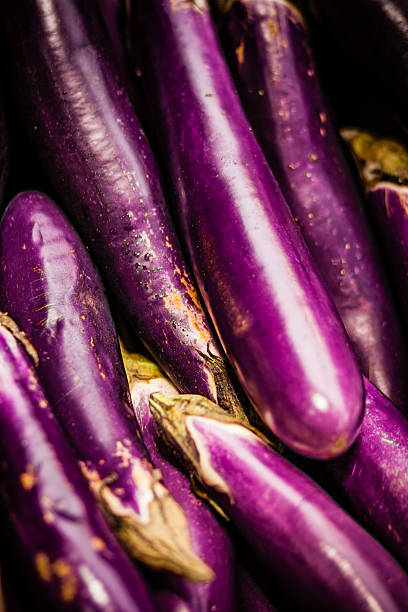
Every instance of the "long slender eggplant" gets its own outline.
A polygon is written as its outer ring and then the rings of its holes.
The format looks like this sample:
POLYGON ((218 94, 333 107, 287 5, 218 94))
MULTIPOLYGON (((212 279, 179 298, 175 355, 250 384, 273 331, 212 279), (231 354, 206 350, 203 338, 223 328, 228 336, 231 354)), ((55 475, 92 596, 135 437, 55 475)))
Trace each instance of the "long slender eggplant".
POLYGON ((254 434, 207 399, 199 396, 183 395, 172 397, 157 393, 151 396, 150 405, 159 427, 170 446, 180 453, 189 469, 193 471, 208 493, 237 527, 263 562, 265 568, 286 587, 288 596, 303 610, 340 610, 350 612, 364 610, 408 610, 408 577, 386 550, 348 515, 315 483, 267 445, 254 434))
POLYGON ((158 593, 157 604, 159 609, 168 612, 179 610, 183 601, 184 608, 196 612, 210 612, 214 610, 226 612, 235 610, 238 600, 234 606, 234 583, 235 564, 231 544, 225 531, 216 520, 209 509, 191 492, 189 480, 175 467, 170 463, 158 445, 158 434, 155 423, 149 407, 149 398, 152 393, 160 392, 172 396, 177 395, 177 390, 152 361, 142 355, 131 353, 122 348, 125 367, 128 375, 133 406, 143 440, 153 464, 161 471, 164 483, 177 501, 183 508, 189 524, 194 548, 197 554, 214 572, 215 579, 207 584, 195 584, 184 578, 166 575, 154 578, 154 592, 158 593))
POLYGON ((353 448, 339 459, 326 463, 325 468, 333 479, 347 495, 355 512, 363 518, 364 522, 384 543, 391 552, 408 569, 408 477, 407 471, 408 459, 408 422, 395 406, 376 389, 369 381, 365 380, 366 392, 366 413, 360 434, 353 448))
POLYGON ((213 573, 195 554, 191 546, 191 537, 183 510, 170 494, 148 460, 145 449, 137 434, 137 425, 131 406, 127 382, 117 338, 100 279, 79 237, 54 203, 43 194, 28 191, 17 196, 8 207, 0 224, 0 301, 2 308, 13 316, 39 354, 38 373, 54 411, 76 450, 82 471, 118 537, 130 555, 153 567, 169 569, 198 580, 209 580, 213 573))
POLYGON ((0 395, 1 503, 5 505, 17 537, 17 543, 25 552, 24 563, 31 569, 26 579, 34 584, 43 605, 50 610, 112 610, 125 612, 153 610, 149 595, 137 571, 124 556, 107 527, 78 469, 76 458, 56 421, 31 363, 18 339, 22 337, 14 322, 2 314, 0 320, 0 395))
POLYGON ((386 276, 365 214, 360 196, 340 147, 337 135, 330 119, 315 67, 303 17, 291 3, 284 0, 215 0, 221 9, 221 37, 240 96, 252 126, 290 207, 341 317, 365 374, 386 395, 401 407, 408 399, 408 388, 405 373, 408 368, 408 356, 386 276))
POLYGON ((379 138, 368 132, 355 129, 343 129, 342 134, 343 138, 348 142, 356 160, 365 187, 368 211, 372 218, 376 227, 378 235, 387 256, 387 263, 393 275, 395 291, 398 295, 405 319, 408 314, 408 150, 401 144, 394 140, 379 138))
POLYGON ((308 0, 309 7, 320 24, 328 34, 328 38, 342 53, 344 62, 357 65, 362 73, 366 73, 381 86, 377 88, 386 91, 386 97, 391 110, 398 113, 401 121, 408 125, 407 109, 408 105, 408 5, 406 0, 344 0, 338 1, 316 0, 308 0))
POLYGON ((39 156, 65 209, 89 248, 101 274, 143 341, 181 391, 199 392, 214 400, 223 401, 223 388, 229 385, 219 366, 215 373, 213 365, 222 364, 214 337, 209 327, 187 268, 164 200, 154 159, 117 71, 97 0, 22 0, 17 4, 10 1, 3 3, 4 22, 8 35, 8 51, 15 86, 20 95, 23 116, 39 156))
POLYGON ((361 378, 357 363, 341 322, 316 270, 314 263, 245 117, 215 35, 207 5, 204 1, 162 0, 147 2, 136 0, 131 4, 135 46, 142 48, 143 71, 151 106, 157 109, 157 126, 169 172, 178 201, 178 212, 186 244, 201 292, 225 349, 249 398, 272 431, 293 449, 312 457, 327 458, 344 452, 358 434, 363 412, 363 395, 361 378))

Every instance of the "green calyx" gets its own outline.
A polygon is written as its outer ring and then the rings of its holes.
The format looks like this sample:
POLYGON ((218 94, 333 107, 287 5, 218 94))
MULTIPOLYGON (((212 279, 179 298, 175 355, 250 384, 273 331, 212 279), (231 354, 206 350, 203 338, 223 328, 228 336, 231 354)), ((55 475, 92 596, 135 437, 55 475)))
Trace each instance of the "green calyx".
POLYGON ((380 182, 385 180, 399 184, 408 184, 408 151, 402 144, 395 140, 379 138, 369 132, 352 129, 345 129, 341 131, 341 135, 350 148, 357 163, 360 174, 367 188, 370 188, 380 182))

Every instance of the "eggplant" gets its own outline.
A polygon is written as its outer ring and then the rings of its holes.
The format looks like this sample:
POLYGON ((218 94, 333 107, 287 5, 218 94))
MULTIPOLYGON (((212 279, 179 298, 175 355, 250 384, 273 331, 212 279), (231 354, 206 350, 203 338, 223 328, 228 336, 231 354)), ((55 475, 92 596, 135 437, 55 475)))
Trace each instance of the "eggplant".
POLYGON ((198 581, 212 579, 212 571, 194 553, 184 511, 170 494, 148 460, 146 451, 138 436, 138 429, 131 405, 128 386, 116 334, 99 276, 77 234, 53 202, 42 193, 28 192, 19 195, 10 203, 0 223, 0 305, 14 318, 38 353, 38 373, 54 411, 76 451, 81 469, 118 538, 130 555, 155 568, 165 568, 198 581))
MULTIPOLYGON (((30 360, 19 340, 23 340, 25 347, 30 345, 11 319, 2 314, 0 318, 0 393, 1 503, 7 510, 19 545, 25 552, 24 562, 30 570, 25 579, 36 588, 42 609, 77 610, 153 611, 150 597, 138 572, 123 555, 102 518, 96 504, 80 474, 75 456, 56 421, 30 360)), ((30 355, 36 357, 36 351, 31 346, 30 355)))
POLYGON ((354 446, 342 457, 325 464, 325 470, 347 496, 353 509, 369 528, 404 566, 408 569, 408 493, 406 484, 407 480, 408 450, 408 422, 396 407, 367 380, 365 380, 366 394, 366 412, 361 431, 354 446))
POLYGON ((408 368, 408 355, 387 278, 365 213, 360 195, 340 146, 319 81, 303 17, 290 2, 279 0, 235 0, 227 3, 223 0, 214 0, 220 8, 221 39, 244 107, 259 142, 298 224, 351 340, 364 374, 395 403, 402 407, 408 400, 408 388, 405 373, 408 368))
POLYGON ((326 0, 308 0, 307 4, 318 23, 326 33, 333 46, 342 54, 345 66, 354 66, 364 75, 377 84, 375 91, 387 101, 389 111, 397 115, 402 123, 407 127, 408 83, 408 5, 406 0, 346 0, 330 2, 326 0))
POLYGON ((159 428, 168 444, 180 454, 188 470, 192 470, 207 493, 238 528, 270 574, 280 581, 296 609, 309 610, 338 610, 350 612, 363 610, 407 610, 408 594, 408 577, 397 563, 382 546, 347 514, 316 484, 254 434, 207 399, 199 396, 183 395, 172 397, 156 392, 150 399, 150 406, 159 428))
POLYGON ((131 3, 132 43, 141 59, 146 89, 152 108, 158 109, 156 123, 174 192, 177 196, 177 211, 186 245, 200 290, 229 360, 233 363, 243 388, 269 428, 289 446, 300 453, 319 458, 333 457, 345 451, 357 435, 363 415, 363 389, 358 365, 343 327, 284 199, 245 117, 215 35, 207 5, 203 0, 192 2, 165 0, 150 2, 136 0, 131 3))
POLYGON ((394 282, 394 289, 398 297, 405 322, 408 312, 408 221, 407 217, 408 205, 408 150, 404 145, 396 140, 378 137, 366 131, 352 128, 346 128, 341 131, 343 138, 349 145, 359 168, 361 178, 365 187, 367 208, 377 230, 378 236, 383 248, 394 282))
MULTIPOLYGON (((97 0, 23 0, 17 5, 10 1, 3 3, 4 23, 7 33, 7 51, 12 69, 11 79, 20 95, 21 112, 35 148, 47 171, 58 198, 89 249, 103 278, 136 332, 180 390, 200 393, 214 400, 223 401, 225 388, 229 386, 215 338, 210 328, 185 263, 166 205, 153 155, 138 122, 113 58, 113 53, 97 0)), ((231 394, 226 403, 233 405, 231 394)))
POLYGON ((158 611, 169 612, 184 609, 194 612, 210 612, 215 609, 224 612, 236 610, 234 599, 234 581, 235 565, 232 547, 226 532, 214 517, 210 510, 191 492, 190 482, 167 458, 160 447, 155 423, 149 408, 149 398, 152 393, 158 392, 173 396, 177 394, 177 390, 154 363, 141 354, 130 353, 123 347, 122 352, 130 386, 132 402, 141 435, 153 464, 161 472, 165 485, 185 512, 189 525, 195 552, 214 572, 214 580, 206 584, 196 584, 184 578, 166 575, 154 577, 153 590, 158 611))

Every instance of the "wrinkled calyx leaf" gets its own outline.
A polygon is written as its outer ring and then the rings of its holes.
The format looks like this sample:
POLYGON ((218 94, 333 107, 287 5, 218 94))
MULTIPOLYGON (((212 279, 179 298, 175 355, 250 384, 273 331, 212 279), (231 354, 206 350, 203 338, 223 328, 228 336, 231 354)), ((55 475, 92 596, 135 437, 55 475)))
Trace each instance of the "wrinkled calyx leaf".
POLYGON ((395 140, 389 139, 379 138, 369 132, 352 129, 345 129, 341 131, 342 137, 348 144, 356 160, 360 174, 367 188, 370 188, 379 182, 386 180, 400 184, 408 184, 408 151, 403 145, 395 140))
POLYGON ((116 535, 130 556, 155 569, 168 570, 196 582, 208 582, 214 580, 214 572, 195 552, 193 548, 187 519, 182 508, 170 494, 155 495, 149 506, 149 521, 142 521, 131 508, 122 513, 117 512, 114 505, 110 501, 113 492, 108 488, 112 481, 110 477, 100 483, 98 494, 98 499, 104 512, 116 535))

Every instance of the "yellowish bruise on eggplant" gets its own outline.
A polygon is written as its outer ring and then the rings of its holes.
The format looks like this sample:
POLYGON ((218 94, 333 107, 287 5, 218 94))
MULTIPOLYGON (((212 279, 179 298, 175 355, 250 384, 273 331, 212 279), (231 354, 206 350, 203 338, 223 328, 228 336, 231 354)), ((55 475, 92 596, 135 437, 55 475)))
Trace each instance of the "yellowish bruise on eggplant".
POLYGON ((208 5, 206 0, 171 0, 171 9, 175 11, 177 10, 194 9, 203 12, 208 10, 208 5))
POLYGON ((26 352, 33 362, 36 367, 38 366, 39 362, 39 357, 37 352, 33 345, 29 341, 25 333, 20 329, 15 321, 6 313, 0 312, 0 325, 4 327, 10 331, 13 335, 22 345, 26 352))
POLYGON ((151 489, 152 499, 148 506, 148 517, 139 516, 133 509, 124 506, 119 498, 110 487, 117 479, 117 475, 113 474, 102 480, 95 470, 88 470, 84 463, 80 461, 80 467, 115 534, 131 558, 135 559, 155 569, 168 570, 196 582, 208 582, 214 580, 214 571, 196 555, 192 543, 187 520, 182 508, 170 495, 161 482, 161 471, 153 472, 151 489))
POLYGON ((408 151, 402 144, 395 140, 391 139, 379 138, 369 132, 351 128, 341 130, 341 135, 350 148, 358 166, 360 174, 368 190, 380 182, 386 177, 391 181, 400 185, 408 182, 408 151))

